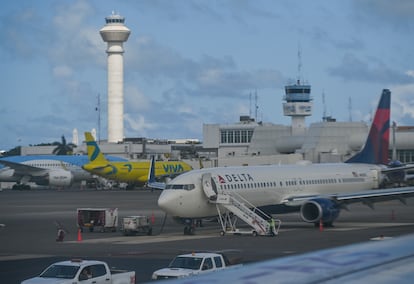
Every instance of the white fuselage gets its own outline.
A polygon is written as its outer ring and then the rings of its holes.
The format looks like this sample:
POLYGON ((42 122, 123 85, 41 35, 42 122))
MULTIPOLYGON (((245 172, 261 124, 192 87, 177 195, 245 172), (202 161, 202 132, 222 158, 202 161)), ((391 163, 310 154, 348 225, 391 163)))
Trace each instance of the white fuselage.
POLYGON ((165 212, 176 217, 185 218, 199 218, 217 215, 216 205, 209 202, 203 187, 202 180, 203 175, 210 174, 218 194, 223 193, 234 192, 257 207, 276 205, 298 206, 300 203, 288 200, 293 197, 317 196, 340 193, 350 193, 370 189, 379 188, 381 167, 375 165, 363 164, 351 164, 341 163, 336 164, 287 165, 281 165, 246 167, 232 167, 210 168, 190 171, 179 176, 168 183, 166 188, 159 197, 158 204, 165 212))
MULTIPOLYGON (((87 180, 92 178, 91 174, 83 170, 80 166, 66 162, 58 160, 48 159, 32 159, 34 160, 23 161, 22 164, 46 170, 44 172, 40 171, 28 171, 27 175, 36 176, 43 176, 49 171, 57 170, 64 171, 70 171, 72 174, 75 181, 87 180)), ((22 178, 15 175, 15 170, 9 167, 5 166, 0 169, 0 181, 9 182, 20 182, 22 178)))

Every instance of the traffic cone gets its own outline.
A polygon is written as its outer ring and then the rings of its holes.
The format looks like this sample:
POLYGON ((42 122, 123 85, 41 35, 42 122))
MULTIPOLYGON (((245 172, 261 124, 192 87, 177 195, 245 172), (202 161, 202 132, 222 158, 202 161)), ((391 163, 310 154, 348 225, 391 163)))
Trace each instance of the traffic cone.
POLYGON ((79 227, 78 232, 77 241, 80 242, 82 241, 82 237, 81 230, 79 227))
POLYGON ((322 219, 320 219, 319 226, 319 231, 322 232, 324 228, 323 227, 323 223, 322 219))

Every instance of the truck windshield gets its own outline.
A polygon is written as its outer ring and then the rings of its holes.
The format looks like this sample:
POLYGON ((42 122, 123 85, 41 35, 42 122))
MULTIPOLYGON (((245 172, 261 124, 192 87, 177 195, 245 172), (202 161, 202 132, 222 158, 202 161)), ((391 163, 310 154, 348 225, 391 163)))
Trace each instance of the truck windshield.
POLYGON ((73 279, 80 267, 76 266, 58 265, 52 265, 43 272, 41 274, 39 277, 48 278, 56 278, 69 279, 73 279))
POLYGON ((187 269, 198 270, 199 269, 202 262, 203 258, 197 257, 177 257, 170 263, 169 268, 183 268, 187 269))

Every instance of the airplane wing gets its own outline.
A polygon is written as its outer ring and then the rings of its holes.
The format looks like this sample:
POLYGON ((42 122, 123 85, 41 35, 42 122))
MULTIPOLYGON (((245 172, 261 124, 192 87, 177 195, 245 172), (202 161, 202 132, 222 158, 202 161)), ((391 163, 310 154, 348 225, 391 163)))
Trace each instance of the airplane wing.
POLYGON ((46 174, 48 171, 42 168, 40 168, 20 163, 12 162, 13 161, 0 160, 0 163, 10 168, 15 170, 14 176, 15 175, 20 176, 31 175, 36 176, 40 176, 46 174))
POLYGON ((282 201, 285 205, 297 205, 304 201, 316 198, 325 198, 332 199, 337 201, 343 205, 354 203, 361 202, 371 207, 373 203, 382 201, 393 200, 398 200, 404 203, 404 198, 413 197, 414 195, 414 187, 399 187, 401 188, 378 189, 368 190, 359 192, 347 193, 341 193, 326 195, 317 195, 295 196, 289 197, 282 201))
POLYGON ((385 174, 393 172, 402 171, 406 171, 414 169, 414 164, 408 164, 410 165, 405 165, 397 167, 389 167, 381 169, 381 172, 385 174))
POLYGON ((414 275, 414 234, 394 238, 387 238, 383 237, 373 238, 372 241, 329 249, 298 255, 279 258, 245 265, 189 278, 167 281, 169 283, 295 283, 412 283, 414 275))

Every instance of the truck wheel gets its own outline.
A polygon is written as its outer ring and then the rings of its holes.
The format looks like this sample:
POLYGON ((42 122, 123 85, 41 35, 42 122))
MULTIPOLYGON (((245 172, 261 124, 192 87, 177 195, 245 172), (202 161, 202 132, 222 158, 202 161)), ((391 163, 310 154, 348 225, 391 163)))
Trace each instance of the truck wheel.
POLYGON ((148 235, 152 235, 152 228, 149 228, 147 234, 148 235))

